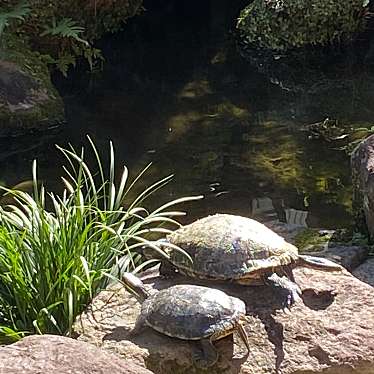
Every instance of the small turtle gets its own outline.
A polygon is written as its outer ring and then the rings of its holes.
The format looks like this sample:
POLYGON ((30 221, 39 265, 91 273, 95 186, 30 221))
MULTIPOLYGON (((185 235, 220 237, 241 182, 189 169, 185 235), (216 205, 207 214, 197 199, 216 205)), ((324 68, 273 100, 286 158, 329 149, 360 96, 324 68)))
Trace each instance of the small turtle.
POLYGON ((176 269, 182 274, 196 278, 223 281, 230 281, 245 285, 256 285, 267 284, 273 286, 281 292, 283 308, 288 308, 296 301, 300 299, 301 290, 294 282, 292 274, 292 268, 299 265, 331 271, 342 270, 341 266, 326 259, 298 254, 298 249, 261 223, 249 218, 226 214, 216 214, 198 220, 175 231, 167 236, 160 244, 170 256, 169 261, 162 260, 160 271, 161 275, 172 275, 176 269), (184 250, 191 257, 192 261, 180 252, 171 249, 175 245, 184 250))
POLYGON ((217 289, 193 285, 176 285, 162 290, 150 296, 141 280, 130 273, 124 273, 122 277, 125 284, 135 291, 142 303, 141 312, 131 334, 136 334, 146 325, 161 333, 170 337, 200 342, 201 351, 196 349, 193 356, 196 365, 202 368, 212 366, 218 359, 218 354, 212 342, 238 331, 249 353, 248 337, 242 324, 246 319, 245 315, 246 311, 244 302, 238 298, 232 297, 217 289))

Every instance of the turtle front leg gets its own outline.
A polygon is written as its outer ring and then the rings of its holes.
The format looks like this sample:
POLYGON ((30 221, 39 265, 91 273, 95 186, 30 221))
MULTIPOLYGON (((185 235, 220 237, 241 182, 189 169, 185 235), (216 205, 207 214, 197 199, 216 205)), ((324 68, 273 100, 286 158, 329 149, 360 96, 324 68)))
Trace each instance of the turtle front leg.
POLYGON ((199 341, 199 348, 195 346, 192 353, 192 357, 194 362, 196 366, 203 369, 210 367, 216 363, 218 359, 218 353, 212 342, 210 338, 206 338, 199 341))
POLYGON ((284 309, 289 308, 295 303, 301 300, 301 291, 298 285, 290 280, 284 276, 280 277, 275 273, 273 273, 265 278, 265 283, 273 287, 278 291, 279 291, 282 297, 282 308, 284 309))

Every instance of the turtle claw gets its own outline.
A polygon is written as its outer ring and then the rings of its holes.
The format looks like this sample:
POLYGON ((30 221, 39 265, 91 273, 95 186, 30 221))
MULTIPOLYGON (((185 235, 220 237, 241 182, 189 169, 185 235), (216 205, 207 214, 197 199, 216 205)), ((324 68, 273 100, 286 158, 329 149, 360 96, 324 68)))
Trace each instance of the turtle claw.
POLYGON ((290 309, 293 305, 301 301, 301 297, 300 296, 302 292, 298 285, 290 280, 286 277, 280 277, 274 273, 267 277, 267 283, 274 287, 280 294, 282 299, 281 305, 283 310, 290 309))

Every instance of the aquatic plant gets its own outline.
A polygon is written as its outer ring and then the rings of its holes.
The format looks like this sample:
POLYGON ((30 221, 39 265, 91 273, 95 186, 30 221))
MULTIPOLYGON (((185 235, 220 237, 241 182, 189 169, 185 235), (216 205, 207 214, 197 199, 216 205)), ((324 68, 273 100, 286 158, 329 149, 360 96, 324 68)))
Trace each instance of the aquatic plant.
MULTIPOLYGON (((65 189, 61 195, 46 191, 37 181, 37 165, 33 163, 33 185, 34 191, 32 195, 18 190, 5 190, 14 198, 14 203, 0 208, 0 336, 4 339, 17 339, 28 333, 47 333, 71 335, 73 322, 96 294, 123 271, 137 271, 155 260, 142 262, 135 249, 146 244, 162 255, 167 256, 149 236, 169 233, 172 228, 180 226, 175 217, 184 213, 168 210, 176 204, 196 199, 201 197, 186 197, 169 202, 152 211, 148 210, 143 204, 147 198, 170 181, 171 176, 164 178, 149 186, 132 198, 129 194, 148 168, 144 169, 132 182, 128 183, 128 171, 125 165, 118 185, 115 184, 114 148, 110 142, 110 159, 109 176, 105 175, 104 168, 94 144, 90 141, 99 171, 94 175, 85 160, 84 147, 79 154, 73 149, 58 148, 68 161, 68 167, 64 167, 65 175, 62 179, 65 189)), ((175 250, 181 249, 172 245, 175 250)))

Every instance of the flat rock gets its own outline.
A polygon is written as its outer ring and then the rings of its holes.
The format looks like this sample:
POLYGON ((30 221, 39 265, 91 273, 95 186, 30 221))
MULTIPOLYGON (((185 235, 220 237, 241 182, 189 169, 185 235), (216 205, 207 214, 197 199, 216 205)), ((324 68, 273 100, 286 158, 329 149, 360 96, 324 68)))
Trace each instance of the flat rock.
POLYGON ((65 337, 52 335, 33 335, 25 338, 18 342, 11 345, 0 347, 0 374, 79 374, 152 374, 149 370, 130 362, 127 362, 113 354, 101 350, 93 345, 65 337))
MULTIPOLYGON (((79 340, 90 342, 107 350, 119 353, 126 359, 140 364, 158 374, 208 373, 213 374, 223 373, 232 374, 309 374, 313 373, 344 374, 374 374, 374 288, 358 280, 346 271, 332 273, 298 267, 294 272, 295 279, 303 291, 303 303, 299 303, 294 306, 291 313, 285 313, 280 310, 279 298, 275 291, 266 286, 250 287, 215 283, 214 287, 221 289, 229 294, 243 299, 246 303, 249 322, 245 327, 249 337, 251 350, 247 357, 245 347, 237 336, 224 338, 215 343, 219 353, 219 361, 207 371, 198 370, 193 364, 191 358, 191 343, 182 340, 170 338, 156 332, 149 328, 144 329, 140 334, 132 336, 130 332, 139 313, 140 305, 121 285, 117 284, 99 294, 94 300, 89 310, 78 318, 75 325, 76 332, 80 334, 79 340)), ((145 281, 150 292, 176 284, 198 282, 179 276, 166 280, 151 274, 145 281)), ((200 281, 198 284, 208 285, 200 281)))
POLYGON ((366 283, 372 286, 374 286, 374 258, 370 258, 365 262, 354 270, 353 272, 354 276, 361 280, 361 281, 366 283))

